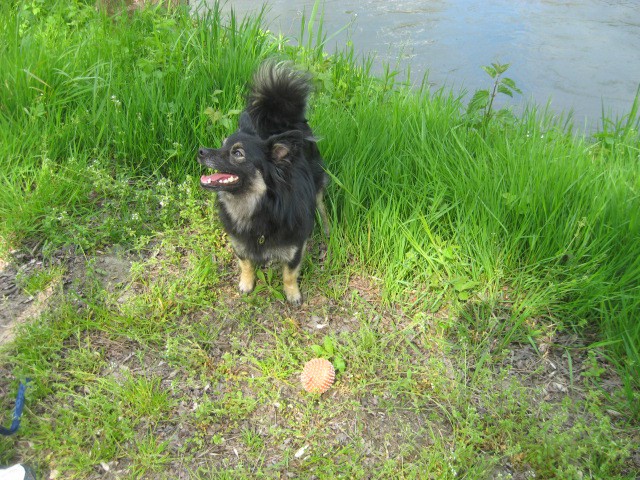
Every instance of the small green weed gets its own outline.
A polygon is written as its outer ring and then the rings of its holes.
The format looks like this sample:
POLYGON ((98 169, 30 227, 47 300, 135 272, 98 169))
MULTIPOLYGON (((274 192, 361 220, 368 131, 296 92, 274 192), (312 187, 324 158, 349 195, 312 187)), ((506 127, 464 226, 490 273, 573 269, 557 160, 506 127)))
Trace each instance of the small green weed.
POLYGON ((467 107, 466 115, 472 125, 481 126, 487 126, 491 120, 495 120, 501 123, 508 122, 513 123, 515 118, 509 110, 504 108, 495 111, 494 106, 494 102, 498 94, 503 94, 512 98, 514 93, 522 94, 521 90, 517 87, 515 81, 502 75, 508 70, 510 65, 497 62, 481 67, 494 81, 492 89, 480 89, 475 92, 470 101, 467 107))
POLYGON ((338 352, 338 344, 334 339, 325 335, 322 345, 311 345, 310 349, 316 357, 321 357, 331 361, 336 371, 340 373, 344 372, 346 368, 346 364, 344 359, 338 352))
POLYGON ((282 290, 281 286, 276 279, 280 277, 276 273, 275 267, 267 266, 269 267, 261 268, 256 270, 256 277, 258 281, 252 295, 256 295, 263 291, 268 292, 268 296, 272 297, 284 302, 286 298, 282 290))

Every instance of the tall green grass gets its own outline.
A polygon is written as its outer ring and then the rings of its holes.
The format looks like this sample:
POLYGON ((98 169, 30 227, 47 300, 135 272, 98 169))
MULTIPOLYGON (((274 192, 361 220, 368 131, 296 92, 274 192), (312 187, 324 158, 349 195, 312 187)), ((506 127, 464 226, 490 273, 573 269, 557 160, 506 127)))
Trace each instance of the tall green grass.
POLYGON ((197 170, 193 159, 198 145, 216 143, 229 129, 221 122, 212 123, 206 114, 226 113, 241 101, 243 85, 261 58, 273 53, 277 47, 261 29, 260 17, 241 20, 232 15, 223 20, 220 9, 209 10, 197 23, 185 9, 168 16, 154 9, 137 12, 130 18, 101 16, 89 5, 78 2, 52 2, 35 13, 17 2, 1 6, 3 45, 0 56, 0 154, 4 160, 0 182, 0 215, 3 219, 2 237, 17 245, 25 241, 50 241, 55 232, 47 231, 45 219, 52 207, 85 218, 83 208, 93 208, 90 165, 97 159, 107 159, 112 169, 128 172, 131 176, 148 175, 181 179, 197 170))
POLYGON ((341 245, 347 239, 347 250, 384 278, 390 299, 407 298, 408 291, 417 308, 435 308, 440 293, 462 300, 504 298, 505 289, 514 303, 511 313, 513 323, 536 318, 565 327, 600 329, 610 345, 627 363, 628 371, 638 380, 640 332, 637 316, 640 311, 640 211, 637 128, 618 128, 609 145, 571 136, 561 125, 533 109, 513 125, 494 125, 485 130, 475 129, 464 116, 461 101, 449 92, 419 92, 385 87, 385 82, 372 81, 366 88, 345 92, 340 109, 332 96, 322 97, 314 109, 313 122, 327 140, 323 149, 338 186, 331 195, 336 218, 343 223, 341 245))
MULTIPOLYGON (((245 83, 262 58, 273 55, 290 57, 316 74, 318 89, 309 113, 334 182, 328 195, 335 228, 330 244, 334 269, 340 270, 352 264, 383 279, 386 298, 414 309, 437 309, 446 301, 455 307, 468 302, 510 300, 510 325, 526 325, 532 319, 566 328, 596 329, 636 386, 639 379, 640 311, 640 188, 637 107, 620 123, 605 121, 602 133, 591 139, 574 137, 559 121, 533 107, 514 124, 494 122, 479 128, 465 116, 465 98, 446 91, 415 90, 398 83, 398 73, 389 69, 379 79, 370 74, 371 60, 356 58, 352 49, 329 56, 322 51, 325 37, 315 7, 297 48, 288 46, 262 29, 262 16, 240 19, 216 7, 195 19, 185 9, 166 15, 154 8, 115 18, 102 17, 91 6, 78 2, 51 2, 37 11, 14 2, 0 6, 0 156, 3 160, 0 178, 0 234, 7 249, 43 243, 54 246, 78 240, 57 230, 50 218, 63 212, 79 223, 92 223, 90 236, 109 228, 102 241, 114 240, 118 223, 95 223, 105 205, 95 184, 95 164, 116 179, 143 178, 151 191, 162 177, 179 182, 200 172, 194 158, 198 145, 215 145, 233 128, 237 109, 242 107, 245 83)), ((151 220, 155 212, 141 203, 136 207, 151 220)), ((514 329, 503 328, 504 345, 513 339, 514 329)))

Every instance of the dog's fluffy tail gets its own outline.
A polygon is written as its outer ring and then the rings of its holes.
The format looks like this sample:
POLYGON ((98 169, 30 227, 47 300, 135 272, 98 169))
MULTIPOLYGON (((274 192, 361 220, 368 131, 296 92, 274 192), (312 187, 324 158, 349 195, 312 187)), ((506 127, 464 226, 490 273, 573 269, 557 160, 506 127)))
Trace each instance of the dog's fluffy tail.
POLYGON ((258 134, 264 137, 294 129, 304 129, 307 100, 312 88, 311 78, 310 74, 297 70, 288 62, 277 62, 273 60, 267 60, 261 64, 254 76, 247 102, 247 111, 258 134))

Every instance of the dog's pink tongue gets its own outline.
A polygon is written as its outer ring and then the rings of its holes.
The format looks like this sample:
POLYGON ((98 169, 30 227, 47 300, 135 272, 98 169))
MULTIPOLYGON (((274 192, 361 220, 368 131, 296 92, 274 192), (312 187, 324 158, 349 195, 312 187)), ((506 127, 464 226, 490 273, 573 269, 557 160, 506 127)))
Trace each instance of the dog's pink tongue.
POLYGON ((234 175, 223 173, 215 173, 217 174, 209 175, 205 175, 201 176, 201 183, 206 184, 214 183, 218 183, 224 180, 226 180, 232 177, 234 177, 234 175))

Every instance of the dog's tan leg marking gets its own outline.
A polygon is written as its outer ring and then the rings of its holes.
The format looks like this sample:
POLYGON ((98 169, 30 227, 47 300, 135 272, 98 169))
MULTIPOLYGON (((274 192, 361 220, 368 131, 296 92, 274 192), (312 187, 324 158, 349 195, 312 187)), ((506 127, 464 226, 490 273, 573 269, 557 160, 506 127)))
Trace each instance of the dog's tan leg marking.
POLYGON ((255 270, 253 264, 248 260, 239 259, 239 263, 241 272, 240 277, 239 288, 242 293, 247 293, 251 292, 254 288, 255 284, 255 270))
POLYGON ((326 208, 323 198, 324 194, 323 190, 320 190, 316 196, 316 204, 322 220, 324 233, 328 238, 330 235, 330 225, 326 208))
POLYGON ((300 305, 302 302, 302 297, 298 285, 298 278, 302 261, 292 270, 288 265, 284 265, 283 276, 284 292, 289 302, 295 305, 300 305))

